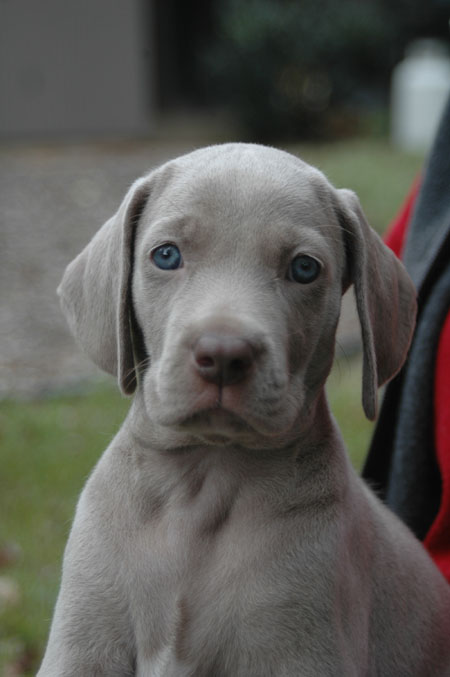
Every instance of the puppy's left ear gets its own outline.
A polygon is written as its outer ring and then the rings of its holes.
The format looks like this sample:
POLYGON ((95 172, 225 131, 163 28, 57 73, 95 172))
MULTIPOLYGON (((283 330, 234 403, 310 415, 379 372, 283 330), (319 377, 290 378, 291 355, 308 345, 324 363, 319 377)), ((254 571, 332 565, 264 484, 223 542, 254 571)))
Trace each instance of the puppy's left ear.
POLYGON ((356 195, 349 190, 338 190, 338 212, 343 232, 347 258, 347 278, 344 284, 344 289, 353 282, 357 309, 361 327, 363 347, 363 405, 366 416, 372 420, 376 418, 377 410, 377 388, 395 376, 405 361, 414 330, 416 313, 416 290, 403 265, 368 224, 356 195))
POLYGON ((106 222, 86 247, 68 266, 58 289, 62 307, 72 332, 91 359, 102 369, 118 378, 121 389, 126 394, 132 394, 137 386, 133 349, 133 317, 131 299, 131 278, 133 261, 134 237, 137 223, 150 192, 150 178, 146 177, 135 182, 128 192, 115 215, 106 222))

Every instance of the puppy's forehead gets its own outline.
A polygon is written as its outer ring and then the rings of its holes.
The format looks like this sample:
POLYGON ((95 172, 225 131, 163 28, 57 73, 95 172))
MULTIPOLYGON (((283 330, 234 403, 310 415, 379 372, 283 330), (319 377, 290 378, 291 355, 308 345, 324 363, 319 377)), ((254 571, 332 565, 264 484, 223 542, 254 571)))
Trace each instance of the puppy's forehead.
POLYGON ((192 217, 201 221, 207 221, 210 227, 234 223, 273 224, 278 228, 283 222, 286 226, 298 224, 312 226, 336 222, 332 197, 333 189, 323 174, 290 154, 270 148, 248 144, 227 144, 197 151, 167 164, 160 172, 159 187, 153 197, 147 213, 150 219, 164 216, 176 218, 192 217))

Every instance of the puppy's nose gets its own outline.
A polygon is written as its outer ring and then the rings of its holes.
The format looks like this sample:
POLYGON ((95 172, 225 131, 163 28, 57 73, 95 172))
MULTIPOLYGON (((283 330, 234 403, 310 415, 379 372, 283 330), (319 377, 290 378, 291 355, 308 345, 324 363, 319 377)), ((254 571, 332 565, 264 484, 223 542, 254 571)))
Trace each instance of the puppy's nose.
POLYGON ((200 337, 196 342, 193 348, 195 367, 204 380, 210 382, 225 386, 237 383, 245 379, 254 361, 254 352, 250 343, 244 338, 222 335, 207 334, 200 337))

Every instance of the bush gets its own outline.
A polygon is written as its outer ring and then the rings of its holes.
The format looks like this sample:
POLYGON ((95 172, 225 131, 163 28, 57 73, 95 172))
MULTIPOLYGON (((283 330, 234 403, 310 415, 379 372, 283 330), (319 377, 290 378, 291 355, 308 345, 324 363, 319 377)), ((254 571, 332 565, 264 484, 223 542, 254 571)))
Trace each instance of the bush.
POLYGON ((386 99, 392 64, 401 57, 405 43, 418 32, 423 13, 417 0, 412 0, 409 7, 399 8, 381 0, 274 0, 218 0, 215 19, 218 35, 205 54, 205 64, 209 87, 215 90, 216 100, 232 109, 250 136, 260 140, 287 138, 315 138, 330 134, 332 120, 359 107, 386 99))

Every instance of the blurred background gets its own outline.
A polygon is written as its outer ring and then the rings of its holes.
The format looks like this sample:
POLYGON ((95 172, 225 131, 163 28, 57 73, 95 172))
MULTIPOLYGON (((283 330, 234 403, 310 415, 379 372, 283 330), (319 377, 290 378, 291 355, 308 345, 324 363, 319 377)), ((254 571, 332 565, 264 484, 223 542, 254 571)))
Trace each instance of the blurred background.
MULTIPOLYGON (((191 4, 176 0, 66 0, 63 4, 57 0, 1 0, 1 42, 0 81, 3 103, 0 112, 0 136, 9 139, 74 139, 158 134, 165 116, 202 110, 206 119, 218 111, 229 114, 243 138, 261 141, 333 139, 387 123, 385 117, 393 69, 417 40, 428 39, 428 56, 448 58, 445 52, 448 41, 449 1, 400 0, 394 4, 388 0, 263 0, 201 0, 191 4)), ((422 41, 422 57, 427 46, 422 41)))
MULTIPOLYGON (((77 497, 88 473, 118 427, 129 405, 114 385, 84 358, 68 332, 54 293, 65 267, 116 208, 134 178, 169 158, 208 143, 231 141, 255 141, 280 146, 320 167, 336 185, 356 190, 373 227, 383 233, 422 167, 450 86, 449 26, 450 0, 246 0, 201 0, 192 3, 171 0, 0 0, 0 468, 0 676, 34 675, 44 647, 59 580, 62 555, 77 497)), ((360 403, 359 327, 349 294, 338 335, 336 366, 330 378, 329 395, 355 465, 360 467, 372 428, 363 418, 360 403)))

